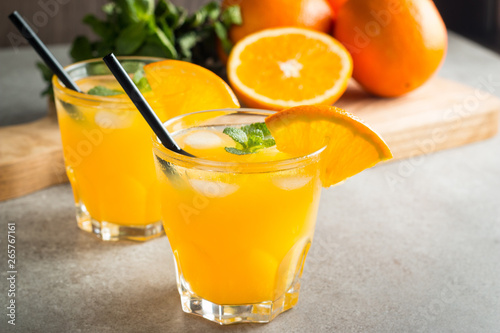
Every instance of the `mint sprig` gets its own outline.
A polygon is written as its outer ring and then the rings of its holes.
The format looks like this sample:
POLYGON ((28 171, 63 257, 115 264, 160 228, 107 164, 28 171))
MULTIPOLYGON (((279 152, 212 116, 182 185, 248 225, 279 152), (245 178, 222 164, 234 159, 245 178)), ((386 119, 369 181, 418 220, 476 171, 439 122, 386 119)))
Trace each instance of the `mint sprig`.
POLYGON ((275 141, 265 123, 255 123, 243 126, 239 128, 233 127, 226 127, 222 132, 232 138, 236 143, 236 147, 225 147, 225 150, 229 153, 240 155, 252 154, 257 152, 260 150, 271 147, 275 145, 275 141))
MULTIPOLYGON (((238 4, 223 8, 219 1, 212 1, 202 6, 195 12, 190 14, 187 9, 176 5, 170 0, 109 0, 102 8, 105 17, 89 14, 84 17, 83 22, 92 29, 96 38, 81 36, 76 37, 72 44, 70 54, 74 62, 94 58, 101 58, 112 51, 116 55, 143 56, 160 57, 188 61, 208 68, 214 71, 224 73, 225 66, 219 61, 216 47, 218 39, 228 55, 232 47, 228 32, 231 25, 239 25, 243 22, 238 4)), ((52 73, 43 63, 37 64, 49 86, 43 93, 52 95, 51 82, 52 73)))
POLYGON ((88 91, 87 94, 91 95, 102 96, 112 96, 124 94, 125 93, 121 90, 115 89, 111 89, 104 86, 98 85, 99 86, 95 86, 88 91))
MULTIPOLYGON (((151 91, 151 88, 147 79, 143 68, 139 68, 132 76, 132 80, 137 87, 141 92, 141 93, 145 93, 151 91)), ((112 96, 124 94, 126 93, 123 90, 119 89, 111 89, 104 86, 99 85, 90 89, 86 94, 101 96, 112 96)))
POLYGON ((137 87, 141 92, 141 93, 145 93, 151 91, 151 88, 147 79, 143 68, 139 68, 134 74, 132 78, 132 80, 137 87))

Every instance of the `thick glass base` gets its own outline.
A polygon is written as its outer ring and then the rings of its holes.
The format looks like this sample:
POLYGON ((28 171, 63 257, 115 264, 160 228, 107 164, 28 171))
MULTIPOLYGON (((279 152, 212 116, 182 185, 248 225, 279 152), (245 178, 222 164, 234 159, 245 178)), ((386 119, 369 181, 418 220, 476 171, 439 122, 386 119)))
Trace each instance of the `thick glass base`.
POLYGON ((107 241, 128 240, 141 241, 145 241, 164 235, 164 231, 162 221, 158 221, 147 225, 120 225, 105 221, 99 221, 92 218, 83 204, 76 204, 76 210, 77 224, 80 229, 93 234, 102 240, 107 241))
POLYGON ((268 323, 281 313, 295 306, 298 300, 300 288, 300 280, 297 279, 294 285, 280 298, 274 301, 267 301, 259 303, 236 305, 219 305, 206 300, 189 291, 181 286, 180 290, 182 308, 184 312, 197 315, 209 320, 223 325, 241 323, 268 323))

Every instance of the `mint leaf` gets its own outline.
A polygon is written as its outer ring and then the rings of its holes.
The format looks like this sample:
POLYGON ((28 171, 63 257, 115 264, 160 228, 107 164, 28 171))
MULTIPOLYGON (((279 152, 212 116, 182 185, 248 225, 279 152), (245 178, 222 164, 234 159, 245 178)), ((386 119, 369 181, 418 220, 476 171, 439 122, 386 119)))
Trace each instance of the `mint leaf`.
MULTIPOLYGON (((227 54, 233 46, 228 35, 231 26, 242 22, 240 9, 237 4, 223 9, 219 1, 211 1, 191 13, 186 9, 173 3, 179 1, 167 0, 110 0, 102 8, 103 15, 86 14, 83 20, 85 25, 91 28, 95 35, 91 37, 79 36, 73 41, 71 49, 71 56, 74 61, 79 61, 94 58, 99 58, 111 52, 118 56, 125 55, 135 55, 161 57, 188 61, 202 66, 221 74, 225 73, 225 67, 219 59, 215 45, 218 39, 227 54)), ((52 85, 50 79, 46 80, 48 85, 52 85)))
POLYGON ((144 21, 146 21, 150 19, 154 12, 155 2, 154 0, 133 0, 133 5, 135 12, 135 14, 139 20, 144 21))
POLYGON ((129 24, 138 22, 143 21, 147 21, 152 16, 154 9, 154 0, 114 0, 120 9, 120 13, 119 18, 128 25, 129 24))
MULTIPOLYGON (((39 69, 41 71, 42 77, 45 81, 50 82, 52 78, 53 74, 49 67, 44 64, 46 63, 38 62, 37 61, 36 65, 39 69)), ((41 94, 42 96, 47 95, 53 95, 53 92, 52 85, 49 85, 41 94)))
POLYGON ((173 164, 164 160, 158 156, 156 155, 155 155, 158 165, 161 170, 172 184, 177 187, 185 185, 182 177, 178 172, 173 164))
POLYGON ((80 111, 79 107, 73 104, 60 100, 60 102, 64 110, 72 119, 78 122, 82 122, 86 121, 86 118, 84 114, 80 111))
POLYGON ((88 91, 87 94, 91 95, 104 96, 112 96, 124 94, 124 92, 120 90, 111 89, 104 86, 95 86, 88 91))
MULTIPOLYGON (((82 22, 87 25, 92 29, 94 33, 100 37, 105 40, 107 40, 114 37, 115 33, 115 31, 111 28, 109 23, 105 21, 98 19, 95 15, 89 14, 90 15, 86 15, 83 19, 82 22)), ((112 4, 111 2, 110 5, 112 4)), ((104 12, 104 7, 103 10, 104 12)))
POLYGON ((154 36, 156 37, 156 41, 162 48, 168 58, 172 58, 174 59, 178 58, 178 53, 170 39, 167 36, 159 27, 156 27, 155 31, 154 32, 154 36))
POLYGON ((240 7, 236 5, 233 5, 228 7, 222 12, 221 19, 225 26, 231 26, 232 24, 237 25, 241 25, 242 23, 242 19, 240 7))
MULTIPOLYGON (((132 80, 139 90, 143 93, 151 91, 151 88, 147 79, 145 76, 144 69, 140 68, 133 73, 132 80)), ((91 95, 102 96, 112 96, 124 94, 124 91, 117 89, 111 89, 104 86, 99 85, 90 89, 87 94, 91 95)))
POLYGON ((225 147, 225 151, 232 154, 239 155, 244 155, 256 153, 256 151, 241 150, 233 147, 225 147))
POLYGON ((214 25, 214 30, 216 34, 219 39, 224 40, 228 38, 227 31, 227 30, 224 25, 220 22, 215 22, 214 25))
POLYGON ((202 25, 207 21, 207 18, 212 20, 218 16, 220 12, 220 10, 218 4, 212 2, 203 6, 190 17, 190 26, 194 28, 200 27, 202 25))
POLYGON ((258 152, 259 150, 271 147, 275 145, 275 141, 265 123, 255 123, 243 126, 239 128, 227 127, 223 130, 223 133, 229 136, 237 143, 235 147, 226 147, 225 150, 229 153, 240 155, 250 154, 258 152))
POLYGON ((116 3, 115 3, 109 2, 111 3, 107 3, 102 6, 101 9, 104 13, 108 15, 112 15, 116 9, 116 3))
POLYGON ((145 76, 145 73, 143 68, 139 68, 133 75, 132 79, 134 83, 141 92, 144 93, 151 91, 151 88, 147 79, 145 76))
POLYGON ((36 62, 36 65, 40 70, 42 74, 43 79, 48 81, 48 80, 52 79, 53 73, 47 65, 44 64, 46 63, 40 62, 36 62))
POLYGON ((229 136, 236 142, 240 144, 244 147, 246 147, 247 146, 248 138, 246 133, 240 129, 231 127, 226 127, 223 131, 223 133, 229 136))
POLYGON ((142 92, 140 93, 145 93, 151 91, 151 86, 150 88, 149 82, 148 82, 146 77, 142 77, 138 82, 134 82, 139 90, 142 92))
POLYGON ((260 130, 263 134, 264 137, 272 136, 269 130, 264 122, 261 123, 255 123, 241 127, 242 130, 246 132, 244 133, 249 133, 254 130, 260 130))
POLYGON ((160 22, 164 22, 167 26, 173 29, 178 27, 183 24, 187 15, 186 11, 182 8, 175 5, 169 0, 160 0, 157 5, 155 11, 156 20, 160 22))
POLYGON ((262 143, 264 139, 264 136, 262 131, 258 129, 252 128, 248 133, 248 147, 253 147, 260 146, 262 143))
POLYGON ((83 36, 78 36, 73 42, 72 46, 71 47, 70 54, 74 61, 80 61, 92 58, 94 57, 92 47, 92 45, 87 37, 83 36))
POLYGON ((165 57, 165 54, 162 47, 154 41, 156 39, 151 36, 150 36, 146 39, 146 43, 135 53, 138 55, 157 57, 165 57))
POLYGON ((121 31, 116 41, 116 51, 118 54, 129 55, 133 53, 138 50, 143 43, 146 38, 147 34, 147 30, 145 28, 145 22, 138 22, 130 25, 121 31))
POLYGON ((190 32, 183 35, 178 38, 177 42, 179 46, 181 54, 187 59, 191 59, 192 55, 191 51, 198 41, 197 38, 197 34, 193 32, 190 32))
POLYGON ((271 139, 266 139, 263 141, 263 145, 266 149, 267 148, 274 146, 276 144, 274 138, 269 138, 271 139))
POLYGON ((221 14, 220 17, 220 22, 214 22, 214 30, 218 39, 219 39, 224 50, 228 54, 229 54, 233 46, 227 32, 232 25, 241 25, 242 23, 241 11, 239 5, 228 6, 221 14))

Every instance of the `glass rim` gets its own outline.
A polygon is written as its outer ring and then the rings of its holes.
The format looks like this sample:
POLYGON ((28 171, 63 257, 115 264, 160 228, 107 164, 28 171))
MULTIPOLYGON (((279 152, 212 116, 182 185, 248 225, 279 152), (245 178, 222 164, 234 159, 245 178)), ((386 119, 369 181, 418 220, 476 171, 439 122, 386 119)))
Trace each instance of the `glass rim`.
MULTIPOLYGON (((280 160, 252 162, 216 161, 202 158, 183 155, 166 148, 161 144, 156 135, 152 133, 153 150, 156 156, 159 151, 161 159, 166 157, 167 162, 180 166, 190 168, 222 172, 241 173, 254 173, 274 171, 282 171, 304 166, 319 160, 319 156, 324 150, 326 146, 306 155, 298 156, 280 160)), ((267 114, 270 115, 278 112, 269 110, 252 108, 222 108, 192 112, 171 118, 163 123, 164 127, 185 117, 205 113, 226 111, 227 114, 234 113, 259 113, 263 115, 267 114)))
MULTIPOLYGON (((130 99, 126 96, 128 98, 123 98, 124 96, 119 97, 115 96, 104 96, 90 95, 85 93, 77 92, 64 86, 63 84, 56 75, 53 75, 52 80, 54 94, 56 90, 61 93, 67 96, 81 100, 84 100, 98 102, 109 102, 119 104, 131 104, 130 99)), ((68 73, 78 67, 91 63, 100 63, 104 64, 103 58, 93 58, 73 63, 64 67, 64 70, 68 73)), ((167 60, 166 58, 146 56, 117 56, 117 60, 155 60, 153 62, 167 60)))

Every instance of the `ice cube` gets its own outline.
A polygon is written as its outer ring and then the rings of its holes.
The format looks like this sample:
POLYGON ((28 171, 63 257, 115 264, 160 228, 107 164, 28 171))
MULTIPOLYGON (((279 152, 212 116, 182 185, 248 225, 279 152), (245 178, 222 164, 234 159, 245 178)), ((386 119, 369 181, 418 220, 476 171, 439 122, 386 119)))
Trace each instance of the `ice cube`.
POLYGON ((131 127, 133 123, 134 119, 134 113, 129 111, 124 111, 120 112, 120 111, 115 112, 107 111, 98 111, 95 115, 94 120, 97 125, 104 129, 115 129, 131 127))
POLYGON ((284 176, 286 177, 277 177, 272 179, 273 183, 278 187, 284 190, 293 190, 298 189, 306 185, 311 181, 312 177, 310 176, 302 177, 304 176, 288 177, 284 176))
POLYGON ((201 194, 206 197, 211 198, 215 198, 224 197, 234 193, 238 190, 239 186, 235 184, 223 183, 224 182, 211 181, 196 179, 190 179, 189 181, 192 187, 201 194))
POLYGON ((222 139, 218 135, 213 132, 205 130, 200 130, 189 134, 185 137, 184 142, 187 145, 195 149, 204 149, 215 148, 223 144, 222 139))

